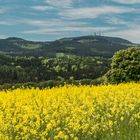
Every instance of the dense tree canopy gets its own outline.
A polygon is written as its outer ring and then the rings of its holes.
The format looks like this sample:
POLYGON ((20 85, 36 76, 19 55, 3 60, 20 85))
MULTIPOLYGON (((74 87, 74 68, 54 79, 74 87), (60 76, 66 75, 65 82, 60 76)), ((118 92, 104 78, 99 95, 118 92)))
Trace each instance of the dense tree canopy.
POLYGON ((112 60, 111 69, 106 75, 109 82, 114 83, 128 82, 133 81, 139 81, 140 79, 140 48, 134 47, 130 48, 127 48, 129 49, 119 51, 115 53, 112 60))
POLYGON ((64 57, 56 58, 36 57, 17 57, 5 56, 1 55, 0 58, 0 84, 9 83, 18 83, 35 82, 39 82, 51 80, 63 81, 70 80, 90 79, 94 79, 99 77, 106 73, 108 71, 110 62, 108 59, 106 59, 98 57, 64 57))

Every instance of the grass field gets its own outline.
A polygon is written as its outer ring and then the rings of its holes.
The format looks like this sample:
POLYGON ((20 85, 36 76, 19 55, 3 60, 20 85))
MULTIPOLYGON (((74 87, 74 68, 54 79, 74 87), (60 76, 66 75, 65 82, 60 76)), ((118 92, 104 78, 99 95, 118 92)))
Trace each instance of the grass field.
POLYGON ((67 85, 63 87, 48 89, 41 90, 37 89, 21 89, 5 91, 0 91, 0 139, 3 140, 69 140, 140 140, 140 84, 129 83, 131 84, 110 85, 106 86, 71 86, 67 85))

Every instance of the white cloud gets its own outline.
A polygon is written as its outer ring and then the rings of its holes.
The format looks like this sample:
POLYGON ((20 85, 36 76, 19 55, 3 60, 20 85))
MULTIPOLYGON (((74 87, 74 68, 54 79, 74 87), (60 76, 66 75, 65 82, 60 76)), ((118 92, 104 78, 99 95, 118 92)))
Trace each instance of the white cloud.
POLYGON ((118 3, 127 4, 133 4, 140 3, 140 0, 112 0, 118 3))
POLYGON ((128 29, 116 31, 107 32, 106 35, 118 37, 117 36, 119 37, 126 38, 131 41, 135 43, 140 43, 140 25, 132 25, 134 26, 128 29))
POLYGON ((6 26, 16 25, 16 23, 9 21, 0 21, 0 25, 8 25, 6 26))
POLYGON ((33 26, 40 28, 52 28, 59 27, 74 26, 72 27, 84 25, 87 23, 85 22, 76 21, 68 20, 55 19, 43 20, 37 20, 27 19, 24 19, 16 21, 18 24, 25 24, 33 26))
POLYGON ((32 8, 32 9, 40 11, 44 11, 49 10, 54 8, 50 6, 34 6, 30 8, 32 8))
POLYGON ((47 4, 49 4, 51 6, 58 8, 71 8, 73 4, 73 0, 45 0, 47 4))
POLYGON ((110 25, 124 25, 122 28, 122 26, 120 26, 121 29, 118 28, 118 30, 109 32, 107 32, 107 35, 114 36, 123 37, 121 38, 126 38, 131 41, 135 43, 140 43, 140 24, 139 26, 140 20, 138 19, 134 19, 130 21, 126 21, 122 19, 118 18, 111 17, 113 18, 108 18, 107 21, 107 23, 110 23, 110 25), (125 27, 125 29, 123 28, 124 27, 125 27))
POLYGON ((102 15, 108 15, 106 14, 110 15, 115 14, 130 13, 135 12, 139 12, 139 10, 132 8, 123 7, 121 6, 122 7, 114 6, 102 6, 98 7, 94 7, 82 8, 68 9, 63 12, 60 12, 59 15, 63 16, 70 19, 75 19, 90 18, 95 18, 102 15))
MULTIPOLYGON (((126 21, 123 19, 122 18, 109 16, 110 17, 106 17, 105 19, 106 23, 113 25, 123 25, 130 26, 128 25, 133 23, 129 21, 126 21)), ((134 22, 134 21, 133 20, 133 22, 134 22)))
POLYGON ((41 20, 37 20, 25 19, 23 20, 19 20, 18 22, 36 27, 36 29, 24 31, 21 33, 28 34, 55 34, 55 33, 57 34, 61 32, 61 33, 68 32, 85 32, 89 33, 99 31, 107 31, 112 30, 117 28, 111 27, 97 27, 89 26, 87 22, 86 21, 82 21, 66 20, 57 19, 41 20))
POLYGON ((22 33, 27 34, 39 34, 37 35, 42 34, 53 34, 57 33, 56 34, 60 33, 69 32, 79 32, 83 33, 84 32, 88 34, 90 33, 90 34, 95 32, 99 32, 100 31, 105 32, 117 29, 113 27, 57 27, 55 28, 45 28, 34 30, 23 31, 22 33))
POLYGON ((57 19, 40 20, 30 19, 24 19, 20 18, 22 19, 15 19, 17 20, 12 19, 0 21, 0 25, 10 25, 8 26, 12 25, 10 26, 17 25, 29 25, 36 28, 48 28, 63 27, 67 27, 71 26, 74 27, 87 25, 87 23, 82 21, 65 20, 57 19))

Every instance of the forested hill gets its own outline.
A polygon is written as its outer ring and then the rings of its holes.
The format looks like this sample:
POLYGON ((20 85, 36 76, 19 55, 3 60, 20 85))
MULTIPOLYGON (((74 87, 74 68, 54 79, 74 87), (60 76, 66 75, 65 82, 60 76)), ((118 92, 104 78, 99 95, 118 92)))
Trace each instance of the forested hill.
POLYGON ((28 41, 20 38, 12 37, 5 39, 0 39, 0 52, 6 54, 14 55, 29 56, 44 56, 53 57, 57 55, 67 55, 86 56, 95 56, 108 57, 112 57, 114 53, 115 52, 121 49, 123 49, 127 48, 131 46, 135 46, 136 45, 127 40, 120 38, 113 37, 99 36, 81 36, 83 37, 64 38, 55 41, 49 42, 40 42, 28 41))

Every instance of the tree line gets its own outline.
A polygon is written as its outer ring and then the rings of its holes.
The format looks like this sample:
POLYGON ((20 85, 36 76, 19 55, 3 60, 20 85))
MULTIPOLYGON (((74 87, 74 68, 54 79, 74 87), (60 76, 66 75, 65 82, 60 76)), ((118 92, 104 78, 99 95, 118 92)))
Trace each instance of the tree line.
POLYGON ((109 70, 110 66, 110 60, 108 59, 103 58, 99 57, 77 57, 79 56, 71 57, 61 57, 57 58, 37 57, 32 57, 34 56, 28 57, 23 57, 15 56, 15 57, 4 55, 0 55, 0 84, 11 83, 18 83, 37 82, 41 82, 50 80, 61 81, 73 80, 90 79, 95 79, 103 75, 109 70))

